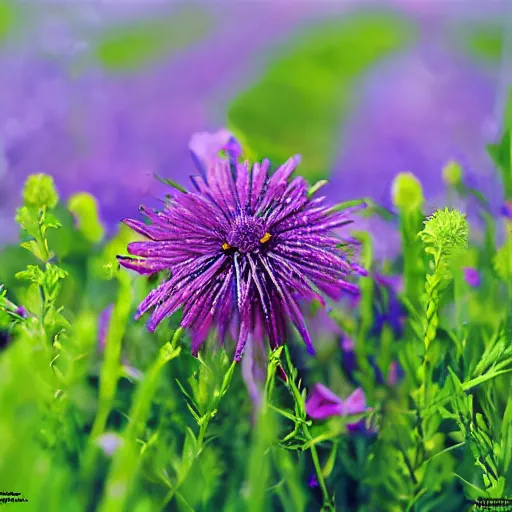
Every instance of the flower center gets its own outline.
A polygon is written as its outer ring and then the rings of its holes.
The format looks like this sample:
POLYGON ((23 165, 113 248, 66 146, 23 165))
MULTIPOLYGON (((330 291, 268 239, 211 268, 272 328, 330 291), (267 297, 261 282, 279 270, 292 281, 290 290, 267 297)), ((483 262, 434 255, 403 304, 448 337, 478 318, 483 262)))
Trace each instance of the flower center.
POLYGON ((227 238, 227 244, 222 245, 224 249, 234 248, 240 252, 245 253, 255 251, 262 244, 267 242, 270 238, 270 234, 265 231, 264 221, 258 218, 250 217, 237 220, 227 238))

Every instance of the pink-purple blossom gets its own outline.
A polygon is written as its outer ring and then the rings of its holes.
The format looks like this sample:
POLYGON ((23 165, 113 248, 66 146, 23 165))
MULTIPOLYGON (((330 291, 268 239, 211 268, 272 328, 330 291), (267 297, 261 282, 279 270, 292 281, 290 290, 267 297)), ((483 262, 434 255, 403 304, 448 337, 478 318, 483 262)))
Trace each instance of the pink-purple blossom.
POLYGON ((472 287, 478 287, 480 284, 481 280, 480 273, 477 269, 470 267, 463 267, 463 273, 464 279, 467 284, 472 287))
POLYGON ((335 416, 349 416, 364 413, 368 411, 365 394, 362 388, 358 388, 344 400, 338 396, 323 384, 317 383, 313 387, 306 401, 306 411, 309 417, 313 419, 320 420, 335 416))
POLYGON ((299 306, 299 300, 323 299, 323 294, 336 301, 345 293, 358 293, 358 286, 349 280, 354 273, 365 274, 339 247, 341 241, 335 230, 350 223, 348 211, 336 211, 326 205, 323 197, 310 197, 308 184, 303 177, 291 177, 300 161, 300 156, 294 156, 270 174, 270 162, 266 160, 251 166, 249 162, 237 163, 234 144, 226 148, 229 159, 213 158, 199 166, 200 175, 190 177, 195 189, 189 192, 177 190, 160 212, 141 207, 141 212, 151 223, 128 219, 123 220, 127 225, 150 240, 130 243, 127 250, 131 256, 118 256, 120 264, 141 274, 153 274, 164 270, 172 272, 172 276, 150 293, 137 309, 137 319, 152 310, 147 326, 151 332, 165 319, 182 308, 183 314, 181 326, 191 332, 192 353, 196 354, 210 331, 216 328, 222 341, 231 326, 236 325, 236 341, 235 360, 240 360, 249 337, 262 325, 272 349, 284 343, 290 322, 296 327, 310 353, 314 353, 312 341, 299 306))

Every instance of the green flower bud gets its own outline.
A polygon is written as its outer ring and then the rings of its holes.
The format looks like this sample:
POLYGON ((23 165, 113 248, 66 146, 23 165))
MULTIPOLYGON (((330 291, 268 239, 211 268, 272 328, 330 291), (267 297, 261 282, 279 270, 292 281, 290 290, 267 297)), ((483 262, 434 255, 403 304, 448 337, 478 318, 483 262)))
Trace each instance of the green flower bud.
POLYGON ((427 245, 427 249, 433 249, 442 253, 448 255, 458 249, 464 249, 468 247, 469 226, 465 215, 458 210, 445 208, 444 210, 438 210, 424 222, 425 227, 419 234, 423 242, 427 245))
POLYGON ((403 173, 399 173, 395 178, 392 185, 392 200, 394 205, 401 210, 411 211, 420 209, 424 201, 423 190, 420 182, 411 172, 405 172, 403 173))
POLYGON ((69 211, 74 214, 77 224, 77 228, 89 242, 94 243, 100 242, 104 235, 104 229, 99 218, 98 205, 95 197, 87 193, 79 193, 74 195, 69 199, 68 206, 69 211))
POLYGON ((443 179, 445 183, 451 186, 455 186, 459 185, 462 181, 463 174, 461 166, 455 161, 449 161, 445 166, 442 171, 443 179))
POLYGON ((41 208, 45 206, 49 209, 54 209, 60 199, 56 191, 53 178, 50 176, 42 173, 29 176, 25 183, 23 193, 24 204, 27 206, 37 208, 41 208))

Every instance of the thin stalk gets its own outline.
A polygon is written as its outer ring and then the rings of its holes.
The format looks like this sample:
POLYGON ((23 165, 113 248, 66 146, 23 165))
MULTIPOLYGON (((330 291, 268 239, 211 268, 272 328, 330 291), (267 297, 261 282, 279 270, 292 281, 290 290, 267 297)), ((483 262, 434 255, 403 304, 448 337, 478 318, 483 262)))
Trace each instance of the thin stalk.
POLYGON ((98 508, 99 512, 123 512, 128 496, 131 491, 131 485, 137 472, 140 461, 140 448, 137 443, 137 439, 141 436, 147 420, 152 400, 158 384, 160 373, 164 365, 179 356, 182 348, 176 346, 182 333, 181 327, 175 333, 171 342, 163 346, 160 350, 156 360, 138 387, 129 415, 130 420, 123 436, 123 443, 115 453, 105 487, 105 491, 101 502, 98 508))

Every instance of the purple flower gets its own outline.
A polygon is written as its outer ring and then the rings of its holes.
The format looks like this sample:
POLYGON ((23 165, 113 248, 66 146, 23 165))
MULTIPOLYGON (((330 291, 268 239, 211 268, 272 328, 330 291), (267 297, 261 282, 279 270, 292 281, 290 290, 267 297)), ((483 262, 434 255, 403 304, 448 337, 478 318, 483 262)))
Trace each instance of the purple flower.
POLYGON ((309 416, 314 419, 321 420, 334 416, 349 416, 363 413, 369 410, 366 405, 366 400, 365 395, 362 389, 358 388, 345 400, 343 400, 335 394, 328 388, 322 384, 317 383, 313 388, 306 402, 306 411, 309 416))
POLYGON ((315 488, 319 486, 319 483, 317 478, 315 474, 311 474, 309 478, 308 479, 308 485, 311 489, 315 488))
POLYGON ((18 306, 16 309, 15 314, 24 319, 27 318, 28 314, 26 310, 23 306, 18 306))
POLYGON ((172 276, 148 295, 138 308, 136 319, 153 309, 147 328, 152 332, 165 319, 181 308, 183 312, 181 326, 191 331, 192 353, 196 354, 211 329, 217 326, 221 341, 235 319, 238 328, 235 360, 241 359, 248 337, 262 325, 272 349, 285 341, 288 321, 293 323, 302 337, 310 353, 314 353, 313 345, 298 304, 298 298, 312 300, 324 294, 338 300, 344 292, 357 293, 359 288, 346 280, 349 275, 363 271, 348 261, 346 255, 338 249, 339 239, 334 233, 335 229, 350 223, 346 212, 334 212, 324 205, 324 198, 309 198, 307 182, 301 177, 290 178, 301 159, 295 155, 269 176, 269 160, 249 166, 249 162, 233 163, 223 159, 216 159, 200 169, 202 175, 190 177, 196 190, 189 192, 176 191, 163 210, 158 212, 141 206, 141 212, 151 221, 149 225, 137 220, 125 219, 126 224, 150 240, 128 244, 128 252, 133 256, 118 256, 120 264, 141 274, 151 274, 164 270, 172 270, 172 276))
POLYGON ((480 274, 477 269, 470 267, 463 267, 463 269, 464 279, 469 286, 473 287, 477 287, 480 285, 481 279, 480 274))
POLYGON ((356 382, 352 378, 354 371, 357 370, 357 364, 355 351, 354 349, 355 345, 353 339, 345 335, 341 339, 340 346, 342 353, 342 365, 343 369, 352 381, 352 382, 356 382))
POLYGON ((236 162, 242 154, 242 148, 230 131, 222 129, 214 133, 204 132, 194 134, 191 139, 189 146, 192 156, 197 167, 204 173, 208 166, 218 158, 221 152, 225 152, 232 162, 236 162))
POLYGON ((512 201, 506 201, 502 206, 500 210, 501 215, 509 219, 512 219, 512 201))

